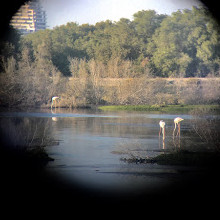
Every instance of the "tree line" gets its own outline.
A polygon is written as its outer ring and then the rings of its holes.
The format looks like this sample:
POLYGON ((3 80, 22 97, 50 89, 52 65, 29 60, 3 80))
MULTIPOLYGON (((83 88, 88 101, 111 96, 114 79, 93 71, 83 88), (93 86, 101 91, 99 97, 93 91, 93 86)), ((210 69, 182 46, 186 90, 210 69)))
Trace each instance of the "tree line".
POLYGON ((152 79, 158 77, 196 77, 219 76, 220 64, 219 54, 220 52, 219 29, 218 25, 205 8, 199 8, 193 7, 192 10, 177 11, 169 15, 158 14, 153 10, 140 11, 134 14, 132 21, 124 18, 117 22, 113 22, 108 20, 91 25, 87 24, 79 25, 73 22, 50 29, 40 31, 21 37, 18 32, 12 28, 8 35, 0 44, 1 55, 0 60, 0 106, 11 107, 50 107, 51 96, 61 96, 59 106, 73 108, 104 104, 125 105, 151 104, 208 104, 219 103, 219 97, 217 93, 219 86, 219 80, 209 81, 202 83, 196 81, 191 84, 169 82, 161 79, 152 79))
POLYGON ((86 24, 79 25, 75 22, 71 22, 64 25, 58 26, 53 29, 47 29, 21 37, 19 41, 14 41, 10 49, 7 53, 11 56, 14 51, 14 57, 19 59, 18 53, 21 54, 23 50, 29 49, 30 58, 34 61, 40 56, 52 63, 64 76, 70 76, 77 77, 76 68, 73 64, 73 60, 79 60, 87 62, 94 60, 103 69, 101 77, 132 77, 146 75, 154 77, 204 77, 208 75, 219 76, 220 64, 220 43, 219 26, 209 13, 207 8, 200 7, 194 7, 190 10, 188 9, 176 11, 170 15, 160 14, 153 10, 143 10, 138 12, 133 15, 133 20, 122 18, 117 22, 113 22, 109 20, 99 22, 94 25, 86 24), (121 73, 118 69, 122 69, 121 73), (125 72, 122 71, 125 67, 125 72))

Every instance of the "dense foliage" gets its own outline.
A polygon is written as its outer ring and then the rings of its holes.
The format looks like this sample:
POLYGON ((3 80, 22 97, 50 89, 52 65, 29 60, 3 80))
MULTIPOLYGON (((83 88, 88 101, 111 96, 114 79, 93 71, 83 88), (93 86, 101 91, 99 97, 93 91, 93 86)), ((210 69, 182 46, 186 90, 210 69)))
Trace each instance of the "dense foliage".
POLYGON ((53 64, 65 75, 72 75, 69 66, 69 58, 73 58, 89 60, 93 59, 106 65, 116 59, 120 62, 127 60, 132 61, 132 71, 135 75, 146 74, 150 74, 154 76, 171 77, 169 76, 182 77, 192 77, 194 76, 203 77, 209 74, 215 75, 219 75, 220 61, 219 57, 220 53, 219 28, 217 24, 205 8, 199 8, 193 7, 192 10, 186 10, 174 12, 170 16, 161 14, 157 14, 154 10, 139 11, 133 15, 133 20, 122 18, 117 22, 113 22, 108 20, 91 25, 87 24, 79 25, 73 22, 56 27, 52 30, 49 29, 28 35, 22 38, 21 44, 21 48, 28 45, 34 56, 37 54, 40 48, 44 50, 46 54, 48 54, 47 58, 52 60, 53 64))
POLYGON ((219 80, 215 78, 203 81, 191 79, 186 83, 181 77, 192 77, 219 76, 220 70, 220 43, 219 26, 209 14, 206 9, 193 7, 192 10, 178 11, 169 15, 159 15, 154 10, 140 11, 133 15, 133 20, 122 18, 116 23, 108 20, 91 25, 87 24, 79 25, 73 22, 64 25, 30 34, 22 37, 13 29, 7 39, 0 43, 1 54, 0 59, 0 106, 12 107, 16 106, 23 107, 50 107, 52 96, 60 96, 59 106, 72 108, 103 104, 122 105, 207 104, 219 104, 219 80), (180 77, 180 80, 173 81, 171 77, 180 77), (152 79, 157 77, 170 77, 167 79, 152 79))

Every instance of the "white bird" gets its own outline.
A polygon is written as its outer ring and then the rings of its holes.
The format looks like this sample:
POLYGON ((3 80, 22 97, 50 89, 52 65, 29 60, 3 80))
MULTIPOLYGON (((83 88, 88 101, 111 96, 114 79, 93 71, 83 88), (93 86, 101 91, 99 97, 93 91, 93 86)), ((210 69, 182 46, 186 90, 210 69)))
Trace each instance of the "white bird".
POLYGON ((179 117, 178 117, 174 119, 174 124, 175 126, 173 132, 173 139, 174 137, 175 132, 177 125, 178 127, 178 128, 176 136, 179 135, 180 138, 180 122, 184 120, 185 119, 183 119, 179 117))
POLYGON ((54 102, 55 104, 55 109, 56 107, 56 100, 60 98, 57 96, 53 96, 55 97, 52 97, 51 110, 53 107, 54 102))
POLYGON ((159 125, 160 125, 159 138, 162 131, 163 137, 163 142, 165 139, 165 122, 162 120, 160 120, 159 125))

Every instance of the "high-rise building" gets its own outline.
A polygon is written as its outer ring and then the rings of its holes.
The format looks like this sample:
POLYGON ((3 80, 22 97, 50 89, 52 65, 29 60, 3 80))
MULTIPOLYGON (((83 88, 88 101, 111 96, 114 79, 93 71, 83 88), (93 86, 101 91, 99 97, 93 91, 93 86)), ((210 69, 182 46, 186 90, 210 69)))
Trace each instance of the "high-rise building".
POLYGON ((39 30, 46 29, 46 13, 42 8, 39 2, 37 1, 31 1, 21 6, 21 7, 18 11, 12 18, 10 24, 16 29, 18 29, 21 33, 22 34, 26 34, 38 31, 39 30))

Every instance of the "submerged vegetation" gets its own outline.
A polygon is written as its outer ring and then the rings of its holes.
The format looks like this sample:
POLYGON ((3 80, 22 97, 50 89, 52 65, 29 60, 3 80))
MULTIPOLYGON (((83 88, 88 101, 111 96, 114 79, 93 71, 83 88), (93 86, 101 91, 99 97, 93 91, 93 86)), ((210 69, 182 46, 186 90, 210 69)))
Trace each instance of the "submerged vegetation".
POLYGON ((32 166, 38 166, 34 168, 41 168, 45 166, 49 161, 53 161, 53 158, 49 157, 45 149, 46 146, 56 145, 57 144, 52 135, 50 126, 51 120, 47 119, 31 118, 0 118, 0 150, 2 153, 1 155, 7 154, 11 155, 11 157, 15 156, 16 161, 18 159, 20 160, 17 162, 28 164, 32 166), (5 124, 7 126, 5 129, 5 124))
POLYGON ((130 158, 121 158, 122 161, 130 163, 156 163, 162 165, 174 165, 195 166, 207 166, 220 165, 220 153, 212 152, 194 152, 190 151, 178 150, 179 151, 168 152, 162 153, 157 156, 150 158, 134 158, 136 157, 130 158))

